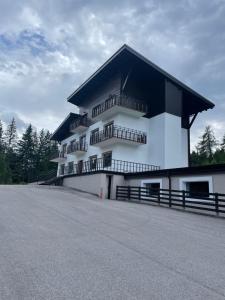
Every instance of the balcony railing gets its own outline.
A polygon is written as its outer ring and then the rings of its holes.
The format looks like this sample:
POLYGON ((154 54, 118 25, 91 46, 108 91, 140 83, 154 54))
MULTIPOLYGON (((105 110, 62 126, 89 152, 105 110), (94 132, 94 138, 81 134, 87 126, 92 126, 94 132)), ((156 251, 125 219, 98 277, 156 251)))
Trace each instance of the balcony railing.
POLYGON ((79 128, 86 128, 90 126, 90 120, 88 119, 88 115, 86 114, 82 116, 81 116, 72 123, 71 123, 70 127, 70 131, 72 132, 76 132, 77 129, 79 132, 79 128))
POLYGON ((85 161, 78 163, 74 163, 73 166, 67 166, 65 167, 63 175, 81 174, 90 173, 98 171, 108 171, 120 173, 122 174, 127 173, 132 173, 143 172, 159 170, 161 168, 158 166, 140 163, 111 159, 110 161, 103 158, 97 158, 99 159, 85 161))
POLYGON ((147 138, 146 133, 139 131, 119 126, 113 125, 106 129, 93 133, 90 138, 90 144, 92 145, 97 144, 112 138, 115 138, 123 140, 141 144, 146 144, 147 138))
POLYGON ((146 114, 148 110, 148 106, 144 104, 137 101, 137 100, 126 95, 110 95, 109 98, 100 104, 96 106, 92 109, 92 118, 96 118, 99 115, 106 111, 115 106, 119 106, 123 107, 137 111, 141 112, 144 114, 146 114))
POLYGON ((77 152, 86 152, 87 150, 87 143, 84 143, 77 142, 70 144, 67 148, 67 154, 69 154, 77 152))
POLYGON ((50 158, 51 161, 58 161, 66 159, 66 153, 62 151, 57 151, 53 153, 50 158))

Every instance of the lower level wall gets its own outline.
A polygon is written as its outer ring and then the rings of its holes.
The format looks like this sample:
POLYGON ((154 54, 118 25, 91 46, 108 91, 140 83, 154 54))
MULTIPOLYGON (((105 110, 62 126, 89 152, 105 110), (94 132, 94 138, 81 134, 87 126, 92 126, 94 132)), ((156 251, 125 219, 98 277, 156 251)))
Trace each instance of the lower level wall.
MULTIPOLYGON (((141 179, 139 175, 126 178, 122 175, 100 173, 98 174, 76 176, 64 178, 63 183, 64 186, 78 189, 89 193, 94 194, 101 198, 105 198, 116 199, 116 186, 123 186, 127 185, 134 186, 143 186, 147 183, 160 183, 160 188, 165 189, 169 189, 169 178, 164 176, 160 177, 150 177, 152 176, 141 177, 141 179)), ((225 194, 225 173, 215 174, 202 174, 175 176, 171 176, 171 189, 178 190, 185 189, 183 182, 194 181, 209 181, 209 192, 216 193, 221 193, 225 194)))
MULTIPOLYGON (((208 181, 209 183, 209 192, 216 193, 221 193, 225 194, 225 173, 209 174, 205 175, 200 173, 201 174, 189 175, 175 176, 171 176, 171 189, 177 190, 181 190, 184 188, 183 183, 183 182, 192 181, 208 181)), ((165 189, 169 189, 169 178, 167 177, 149 177, 145 176, 147 177, 127 179, 125 181, 125 185, 136 186, 143 186, 145 183, 150 182, 160 182, 161 188, 165 189)))
POLYGON ((73 188, 79 189, 79 190, 93 194, 98 196, 102 198, 105 197, 106 193, 106 175, 104 174, 94 174, 92 175, 76 176, 64 178, 63 181, 63 186, 73 188))
POLYGON ((77 189, 86 192, 96 195, 101 198, 105 198, 116 199, 116 186, 119 185, 125 185, 124 176, 120 175, 100 173, 100 174, 85 175, 79 176, 75 176, 67 177, 63 179, 63 186, 77 189))

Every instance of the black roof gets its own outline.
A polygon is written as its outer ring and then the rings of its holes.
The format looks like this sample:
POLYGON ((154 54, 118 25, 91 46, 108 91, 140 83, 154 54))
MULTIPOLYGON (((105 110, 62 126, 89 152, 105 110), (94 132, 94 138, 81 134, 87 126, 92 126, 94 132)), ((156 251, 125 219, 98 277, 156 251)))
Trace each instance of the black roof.
POLYGON ((132 63, 141 65, 146 68, 147 67, 152 70, 157 71, 160 75, 169 80, 184 91, 184 102, 191 102, 187 105, 193 106, 188 113, 189 115, 209 109, 214 107, 214 104, 210 101, 189 87, 168 73, 140 54, 130 47, 126 45, 124 45, 110 58, 93 74, 78 88, 66 99, 70 102, 76 105, 81 105, 83 99, 87 94, 92 92, 99 83, 110 77, 115 71, 132 63))
POLYGON ((80 117, 80 115, 75 113, 70 113, 59 126, 52 135, 51 138, 51 140, 55 140, 59 142, 60 142, 68 137, 72 135, 72 133, 70 133, 70 126, 71 122, 75 120, 80 117))
POLYGON ((207 174, 218 173, 225 173, 225 164, 211 164, 213 165, 194 166, 190 167, 176 168, 166 169, 162 169, 154 171, 150 171, 133 173, 129 173, 125 174, 126 179, 127 178, 134 178, 155 177, 161 177, 189 175, 207 174))

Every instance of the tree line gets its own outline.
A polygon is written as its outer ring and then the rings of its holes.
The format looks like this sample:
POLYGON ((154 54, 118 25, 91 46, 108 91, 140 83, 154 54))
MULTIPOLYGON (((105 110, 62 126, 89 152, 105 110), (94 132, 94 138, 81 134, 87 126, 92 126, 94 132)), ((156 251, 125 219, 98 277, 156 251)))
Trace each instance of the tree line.
MULTIPOLYGON (((47 130, 42 129, 38 133, 30 123, 20 138, 18 137, 15 119, 13 118, 11 122, 4 131, 3 128, 2 123, 0 119, 0 184, 8 184, 27 183, 35 180, 41 176, 57 169, 57 164, 50 162, 50 159, 55 152, 58 151, 58 147, 57 143, 50 140, 52 134, 47 130)), ((211 126, 206 126, 205 130, 194 150, 191 152, 191 165, 195 166, 212 164, 225 163, 225 134, 220 142, 216 138, 211 126)))
POLYGON ((51 134, 48 130, 41 129, 38 133, 30 123, 20 138, 18 138, 16 123, 14 117, 5 130, 4 131, 2 123, 0 119, 0 184, 10 184, 27 183, 35 180, 42 175, 57 168, 57 164, 50 162, 50 159, 52 155, 58 148, 57 144, 50 140, 51 134))
POLYGON ((212 128, 211 126, 206 126, 205 130, 203 134, 199 139, 199 141, 195 148, 196 149, 192 151, 191 156, 191 165, 194 166, 205 165, 214 164, 225 163, 225 133, 224 135, 221 141, 220 141, 216 138, 212 128))

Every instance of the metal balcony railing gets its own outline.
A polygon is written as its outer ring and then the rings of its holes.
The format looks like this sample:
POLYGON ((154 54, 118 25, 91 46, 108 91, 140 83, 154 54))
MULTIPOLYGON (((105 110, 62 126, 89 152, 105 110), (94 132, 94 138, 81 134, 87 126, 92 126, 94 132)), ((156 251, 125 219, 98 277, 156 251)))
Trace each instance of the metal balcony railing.
POLYGON ((124 140, 142 144, 146 144, 147 138, 146 133, 145 133, 141 131, 131 129, 124 127, 113 125, 103 130, 96 132, 93 133, 90 137, 90 144, 92 145, 100 143, 104 141, 112 138, 116 138, 124 140))
POLYGON ((78 151, 85 152, 87 151, 87 143, 75 142, 73 143, 69 145, 68 144, 67 150, 67 154, 73 153, 78 151))
POLYGON ((66 153, 62 151, 57 151, 55 152, 51 155, 50 160, 51 160, 55 159, 60 158, 58 159, 63 158, 61 159, 65 158, 66 158, 66 153))
POLYGON ((70 131, 75 131, 76 129, 77 128, 81 126, 84 127, 89 127, 90 125, 90 120, 88 118, 88 114, 84 114, 86 115, 81 116, 77 119, 71 123, 70 127, 70 131))
POLYGON ((114 94, 116 95, 110 95, 109 98, 100 104, 96 106, 92 109, 92 118, 94 118, 106 111, 115 106, 119 106, 142 112, 145 114, 148 110, 148 106, 144 104, 139 102, 135 99, 126 95, 118 95, 114 94))
POLYGON ((152 165, 132 162, 113 159, 98 158, 98 159, 93 160, 83 161, 79 163, 74 163, 73 165, 67 166, 64 167, 64 170, 62 175, 83 174, 88 173, 92 173, 98 171, 110 171, 120 173, 122 174, 127 173, 132 173, 152 171, 158 170, 161 168, 158 166, 152 165))

